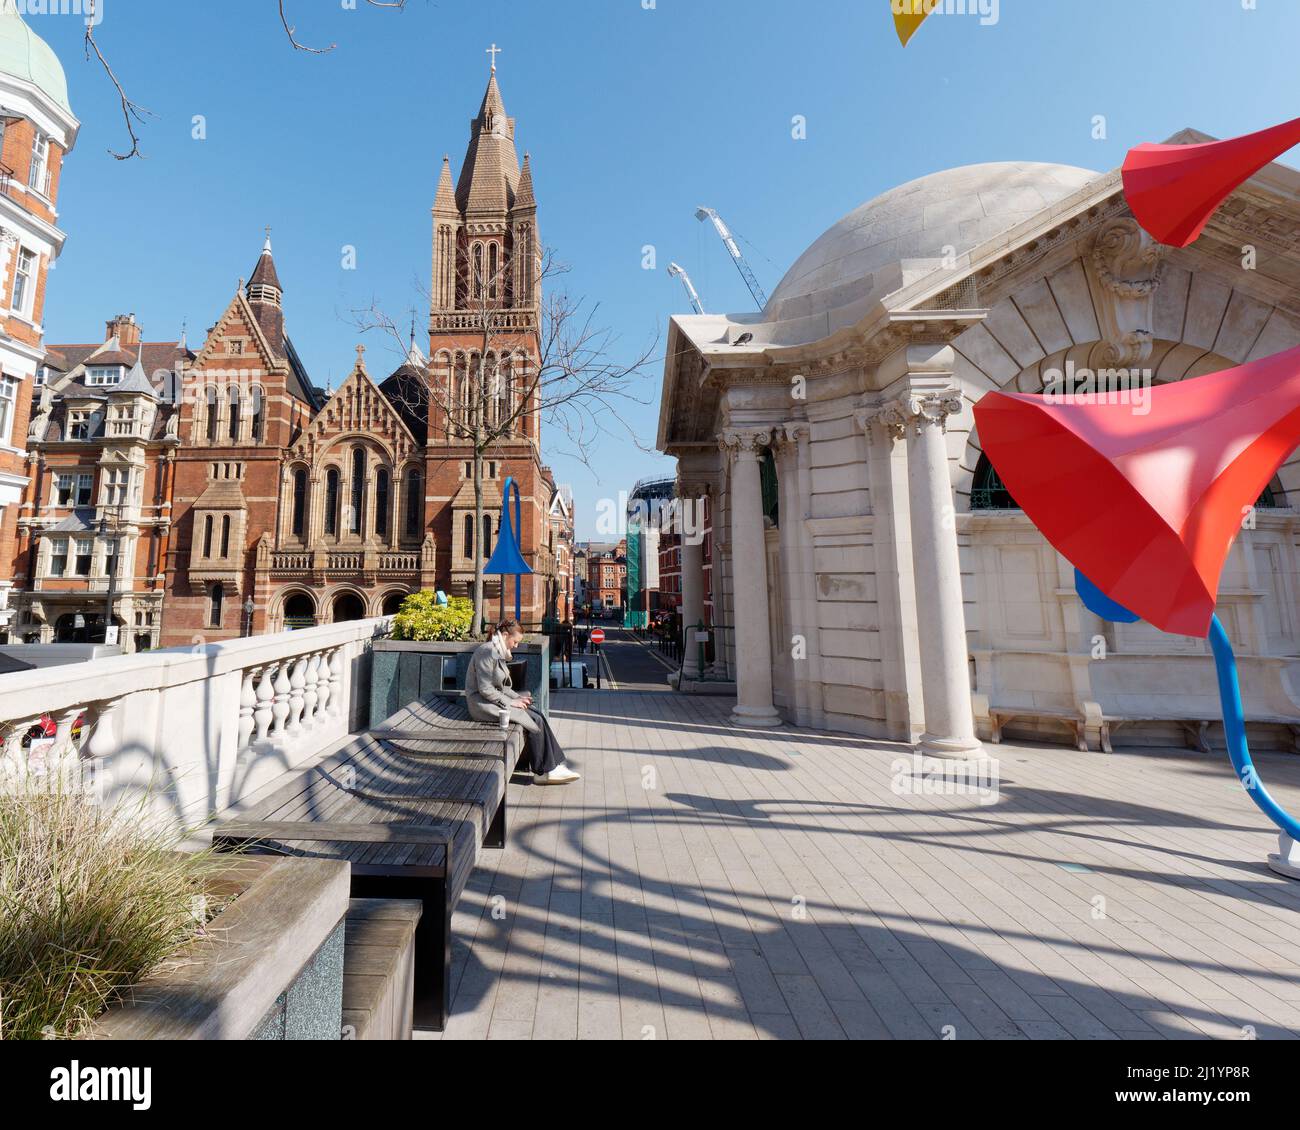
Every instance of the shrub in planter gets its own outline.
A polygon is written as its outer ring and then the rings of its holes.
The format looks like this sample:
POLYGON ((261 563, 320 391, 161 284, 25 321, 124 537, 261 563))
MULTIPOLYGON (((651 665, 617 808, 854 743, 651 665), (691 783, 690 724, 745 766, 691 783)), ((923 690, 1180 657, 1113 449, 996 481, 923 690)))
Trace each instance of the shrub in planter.
POLYGON ((424 591, 407 596, 395 617, 393 625, 393 639, 408 641, 466 641, 472 638, 473 608, 470 600, 462 597, 452 597, 446 605, 440 605, 434 592, 424 591))
POLYGON ((75 1038, 108 1005, 121 998, 202 932, 205 922, 219 910, 205 894, 209 878, 226 864, 208 853, 183 853, 184 832, 171 830, 150 816, 145 805, 107 810, 86 793, 47 787, 40 778, 29 777, 0 794, 0 1039, 75 1038))

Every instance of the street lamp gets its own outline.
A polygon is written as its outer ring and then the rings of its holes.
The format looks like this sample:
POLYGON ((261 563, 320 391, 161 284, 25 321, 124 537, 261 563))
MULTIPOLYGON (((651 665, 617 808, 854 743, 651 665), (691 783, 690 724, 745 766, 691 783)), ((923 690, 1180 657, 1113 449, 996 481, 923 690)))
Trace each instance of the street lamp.
POLYGON ((105 504, 102 510, 98 526, 98 534, 108 545, 109 533, 107 510, 112 509, 115 516, 112 541, 112 555, 108 558, 104 642, 108 644, 114 629, 114 606, 116 594, 115 585, 117 571, 119 567, 121 512, 121 504, 105 504))
POLYGON ((244 637, 250 637, 252 634, 252 620, 255 609, 255 603, 251 595, 246 600, 243 606, 244 620, 244 626, 243 633, 244 637))

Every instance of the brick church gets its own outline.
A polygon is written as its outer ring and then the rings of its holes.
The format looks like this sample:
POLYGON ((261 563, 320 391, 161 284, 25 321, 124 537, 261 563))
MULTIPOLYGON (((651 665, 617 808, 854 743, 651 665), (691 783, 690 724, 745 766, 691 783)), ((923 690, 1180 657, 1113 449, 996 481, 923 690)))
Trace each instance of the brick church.
MULTIPOLYGON (((472 587, 476 541, 487 559, 496 543, 504 482, 513 475, 522 497, 521 547, 535 576, 523 578, 523 620, 533 623, 566 612, 565 556, 554 518, 561 491, 542 459, 537 397, 525 401, 540 358, 541 285, 537 209, 528 157, 521 163, 494 70, 477 114, 458 180, 445 157, 433 207, 431 306, 427 355, 412 341, 406 361, 392 374, 370 373, 361 348, 350 374, 330 395, 313 385, 286 329, 286 296, 268 239, 247 282, 242 283, 196 353, 182 342, 145 343, 133 317, 113 319, 100 346, 50 346, 28 451, 37 472, 28 488, 15 569, 16 642, 91 637, 104 616, 106 590, 126 649, 181 645, 392 613, 409 592, 431 588, 466 596, 472 587), (484 458, 483 526, 474 520, 473 448, 463 428, 472 385, 489 373, 491 381, 490 421, 501 434, 484 458)), ((487 613, 496 611, 499 580, 485 577, 487 613)))

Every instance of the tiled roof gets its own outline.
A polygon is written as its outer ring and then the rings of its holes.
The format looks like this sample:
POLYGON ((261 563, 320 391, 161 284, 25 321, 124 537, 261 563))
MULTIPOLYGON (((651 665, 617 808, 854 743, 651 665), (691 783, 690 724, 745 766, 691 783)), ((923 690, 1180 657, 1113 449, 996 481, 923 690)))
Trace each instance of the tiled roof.
POLYGON ((124 360, 106 360, 95 356, 100 350, 104 350, 108 343, 101 342, 97 344, 51 344, 46 347, 45 365, 63 373, 67 373, 86 363, 93 357, 104 364, 134 365, 138 359, 142 364, 147 374, 151 375, 161 370, 173 371, 182 359, 193 360, 194 354, 177 342, 144 342, 139 348, 128 347, 107 355, 120 356, 124 360))
POLYGON ((505 212, 512 207, 520 175, 518 157, 514 142, 514 123, 507 115, 494 73, 491 78, 478 115, 471 124, 471 138, 456 192, 457 203, 462 212, 505 212))

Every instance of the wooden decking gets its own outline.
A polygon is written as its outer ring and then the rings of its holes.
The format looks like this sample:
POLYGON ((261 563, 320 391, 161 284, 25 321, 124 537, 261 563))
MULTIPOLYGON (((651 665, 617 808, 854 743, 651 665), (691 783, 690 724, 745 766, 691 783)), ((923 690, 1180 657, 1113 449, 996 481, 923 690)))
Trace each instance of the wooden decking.
MULTIPOLYGON (((1277 841, 1220 756, 1181 751, 1089 753, 1063 747, 997 746, 1001 774, 992 804, 975 795, 919 795, 898 790, 910 780, 906 749, 846 737, 784 730, 740 732, 726 721, 730 702, 652 692, 562 692, 553 701, 553 724, 584 781, 561 789, 510 785, 511 835, 506 851, 484 853, 455 914, 452 1015, 443 1038, 755 1038, 842 1037, 1087 1039, 1294 1038, 1300 1034, 1300 886, 1272 874, 1263 862, 1277 841)), ((1257 758, 1263 778, 1284 803, 1300 809, 1300 757, 1264 754, 1257 758)))

